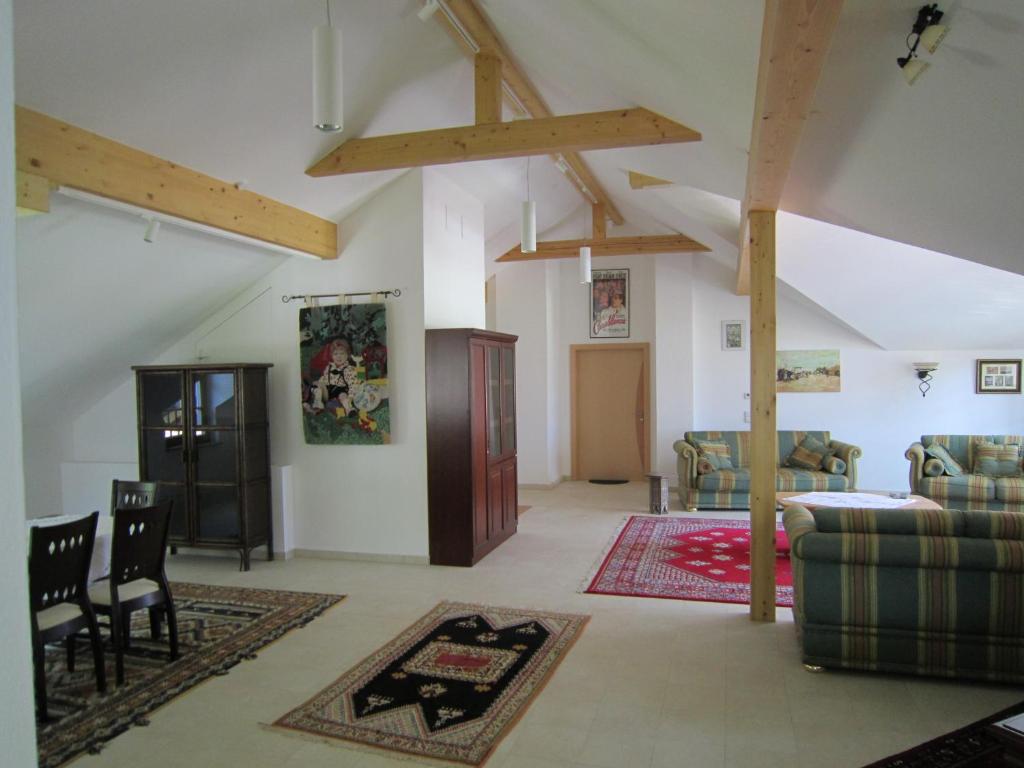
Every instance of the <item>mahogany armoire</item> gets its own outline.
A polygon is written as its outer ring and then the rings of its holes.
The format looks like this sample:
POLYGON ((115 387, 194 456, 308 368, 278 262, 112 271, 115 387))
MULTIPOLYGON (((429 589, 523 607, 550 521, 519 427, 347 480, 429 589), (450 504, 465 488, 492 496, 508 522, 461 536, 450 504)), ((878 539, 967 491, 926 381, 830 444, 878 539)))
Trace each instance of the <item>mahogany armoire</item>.
POLYGON ((515 336, 476 329, 431 329, 426 331, 426 404, 430 563, 440 565, 471 566, 516 532, 518 503, 515 402, 515 336))

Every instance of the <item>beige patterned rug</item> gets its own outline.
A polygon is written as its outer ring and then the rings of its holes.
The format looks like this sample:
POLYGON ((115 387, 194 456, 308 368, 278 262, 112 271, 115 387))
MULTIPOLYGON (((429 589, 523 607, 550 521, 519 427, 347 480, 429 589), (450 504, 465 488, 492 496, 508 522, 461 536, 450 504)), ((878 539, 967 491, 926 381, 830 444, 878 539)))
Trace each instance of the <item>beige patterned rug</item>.
POLYGON ((277 720, 272 726, 328 739, 340 739, 378 748, 479 766, 535 696, 581 632, 589 616, 444 602, 305 703, 277 720))

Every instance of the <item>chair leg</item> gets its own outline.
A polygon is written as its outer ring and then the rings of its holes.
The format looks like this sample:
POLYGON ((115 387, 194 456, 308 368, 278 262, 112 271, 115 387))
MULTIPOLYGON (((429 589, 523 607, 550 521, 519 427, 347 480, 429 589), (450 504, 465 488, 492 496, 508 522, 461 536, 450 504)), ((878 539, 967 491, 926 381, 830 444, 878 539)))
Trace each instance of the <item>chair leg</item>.
POLYGON ((99 627, 94 611, 91 608, 87 613, 89 624, 89 632, 97 684, 97 690, 101 693, 105 693, 107 688, 106 681, 105 661, 103 651, 102 638, 100 634, 99 627))
POLYGON ((162 626, 161 625, 161 609, 157 606, 153 606, 149 608, 149 616, 151 635, 152 640, 156 641, 160 639, 162 626))
POLYGON ((71 634, 66 639, 66 664, 69 672, 74 672, 75 666, 75 650, 77 634, 71 634))
POLYGON ((175 607, 172 599, 168 598, 165 604, 166 613, 168 628, 168 633, 170 648, 170 658, 173 660, 179 658, 179 641, 175 607))
POLYGON ((123 634, 122 648, 127 649, 131 648, 131 612, 124 610, 121 613, 121 627, 123 634))
POLYGON ((124 638, 122 628, 122 613, 119 606, 111 606, 110 616, 111 628, 111 640, 114 647, 115 659, 115 679, 118 686, 122 685, 124 681, 124 664, 123 655, 124 651, 123 644, 124 638))
POLYGON ((41 641, 34 639, 33 646, 34 673, 35 683, 35 690, 38 715, 41 722, 46 722, 49 720, 47 704, 45 668, 45 650, 41 641))

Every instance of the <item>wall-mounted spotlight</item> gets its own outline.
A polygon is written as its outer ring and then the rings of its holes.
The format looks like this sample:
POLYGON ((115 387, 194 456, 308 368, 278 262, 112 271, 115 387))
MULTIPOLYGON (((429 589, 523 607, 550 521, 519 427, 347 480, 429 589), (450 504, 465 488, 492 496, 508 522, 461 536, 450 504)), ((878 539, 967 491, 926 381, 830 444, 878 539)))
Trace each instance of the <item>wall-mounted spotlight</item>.
POLYGON ((930 389, 930 382, 934 379, 931 375, 939 366, 939 362, 914 362, 912 365, 916 371, 920 382, 918 385, 923 398, 930 389))
POLYGON ((919 45, 923 45, 929 53, 934 53, 948 31, 948 27, 939 23, 944 14, 938 8, 935 3, 921 7, 911 32, 906 39, 908 51, 907 55, 897 58, 897 62, 908 84, 913 84, 920 75, 928 68, 929 64, 919 59, 916 52, 919 45))
POLYGON ((147 223, 143 240, 148 243, 153 243, 155 240, 160 228, 160 221, 155 218, 146 218, 147 223))
POLYGON ((438 0, 426 0, 423 6, 417 11, 417 15, 422 22, 427 22, 439 9, 438 0))

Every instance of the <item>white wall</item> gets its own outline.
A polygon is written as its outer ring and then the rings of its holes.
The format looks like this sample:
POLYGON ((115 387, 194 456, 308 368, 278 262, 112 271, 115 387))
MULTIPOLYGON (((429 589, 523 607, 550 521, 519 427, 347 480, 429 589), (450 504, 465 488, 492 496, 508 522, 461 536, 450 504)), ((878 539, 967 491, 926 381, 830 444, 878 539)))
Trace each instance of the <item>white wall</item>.
POLYGON ((15 187, 12 159, 14 155, 12 28, 11 0, 0 0, 0 156, 6 160, 0 168, 0 371, 4 372, 0 396, 0 515, 0 526, 10 534, 0 538, 0 582, 3 586, 0 602, 0 623, 3 627, 3 652, 0 656, 0 742, 3 746, 3 764, 18 768, 36 765, 36 754, 30 633, 27 605, 26 544, 23 534, 25 515, 18 343, 18 306, 14 233, 15 187))
POLYGON ((652 471, 669 475, 671 485, 676 485, 676 455, 671 445, 693 426, 695 371, 694 363, 693 255, 661 254, 654 257, 655 268, 654 297, 656 332, 653 359, 655 393, 652 413, 654 432, 652 471))
MULTIPOLYGON (((835 439, 860 445, 865 452, 858 465, 860 488, 891 490, 907 489, 909 462, 902 456, 908 446, 923 434, 1024 433, 1024 397, 1017 395, 977 395, 974 391, 975 359, 989 357, 1024 358, 1024 350, 920 351, 883 351, 783 285, 779 286, 777 345, 779 349, 839 349, 842 371, 842 391, 838 393, 779 393, 778 398, 778 429, 827 429, 835 439), (940 361, 931 392, 922 399, 911 363, 923 359, 940 361)), ((720 320, 748 317, 748 298, 733 295, 734 274, 714 261, 700 260, 694 274, 695 353, 694 366, 697 372, 694 429, 750 429, 741 416, 750 404, 743 396, 749 385, 749 351, 727 352, 720 350, 720 320)))
POLYGON ((423 186, 423 290, 426 328, 467 327, 484 328, 486 323, 484 295, 485 274, 484 263, 484 210, 481 202, 437 169, 422 170, 423 186))
MULTIPOLYGON (((290 469, 293 519, 276 523, 290 525, 296 549, 422 557, 427 555, 425 428, 423 248, 423 174, 415 170, 399 178, 339 225, 340 257, 332 262, 292 258, 234 298, 183 338, 159 354, 155 362, 271 362, 270 403, 272 464, 290 469), (402 297, 388 300, 388 336, 392 426, 390 446, 326 446, 305 444, 301 420, 297 343, 299 302, 282 303, 281 295, 391 289, 401 288, 402 297)), ((88 462, 109 481, 109 463, 136 461, 134 384, 128 375, 114 391, 75 421, 72 462, 79 466, 63 470, 82 490, 97 493, 101 484, 90 478, 88 462), (104 433, 96 443, 89 436, 104 433)), ((479 305, 483 305, 482 290, 477 290, 479 305)))
POLYGON ((497 292, 500 297, 495 314, 496 330, 517 335, 516 366, 517 471, 520 485, 547 485, 559 481, 557 466, 557 444, 552 430, 550 384, 554 377, 552 369, 553 333, 556 325, 555 302, 549 299, 554 292, 549 284, 557 281, 557 276, 545 261, 532 261, 513 265, 495 274, 497 292))

